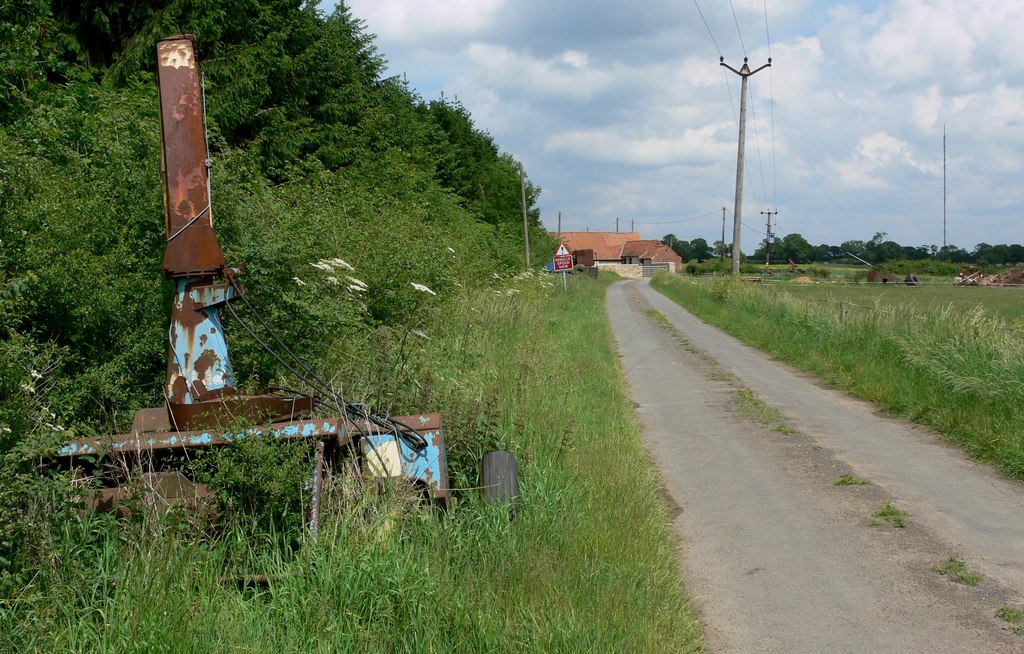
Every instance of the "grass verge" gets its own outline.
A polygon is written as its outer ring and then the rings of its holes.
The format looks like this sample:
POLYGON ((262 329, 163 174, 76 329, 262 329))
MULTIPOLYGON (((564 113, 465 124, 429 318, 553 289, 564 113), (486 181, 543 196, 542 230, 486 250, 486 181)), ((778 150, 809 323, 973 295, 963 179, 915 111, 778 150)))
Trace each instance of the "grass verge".
POLYGON ((1019 480, 1024 480, 1024 412, 1019 411, 1024 394, 1024 339, 1019 322, 1012 322, 978 308, 958 310, 951 305, 932 307, 882 304, 855 312, 841 312, 832 303, 798 298, 786 292, 727 279, 703 280, 658 276, 651 285, 704 320, 773 355, 820 378, 828 384, 872 401, 887 412, 930 426, 979 459, 994 463, 1019 480))
POLYGON ((504 289, 471 293, 451 305, 407 363, 412 373, 406 404, 440 411, 445 419, 453 485, 462 488, 449 515, 418 508, 402 486, 377 487, 347 475, 333 478, 323 510, 319 539, 313 545, 299 533, 244 528, 208 529, 179 513, 119 522, 105 515, 86 516, 49 535, 47 563, 15 591, 0 598, 0 651, 105 652, 456 652, 701 651, 701 635, 681 585, 675 545, 669 531, 658 478, 642 444, 603 311, 607 280, 575 280, 567 293, 542 279, 517 279, 504 289), (513 522, 503 508, 484 505, 476 490, 480 454, 489 449, 511 449, 519 459, 522 503, 513 522), (225 575, 266 574, 269 583, 260 587, 222 579, 225 575))

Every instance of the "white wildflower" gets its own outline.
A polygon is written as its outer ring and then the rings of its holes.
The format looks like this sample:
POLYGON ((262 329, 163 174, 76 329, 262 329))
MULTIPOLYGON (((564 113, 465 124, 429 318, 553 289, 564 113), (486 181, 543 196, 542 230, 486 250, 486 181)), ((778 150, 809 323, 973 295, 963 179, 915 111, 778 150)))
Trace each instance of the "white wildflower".
POLYGON ((364 282, 360 280, 350 276, 346 276, 346 278, 350 283, 350 288, 356 287, 358 291, 362 292, 368 290, 367 286, 364 282))
POLYGON ((343 260, 339 258, 333 258, 327 261, 334 267, 350 271, 355 271, 354 267, 349 264, 343 260))
POLYGON ((437 295, 435 292, 426 286, 418 283, 410 282, 412 287, 416 290, 422 292, 432 295, 437 295))
POLYGON ((305 286, 306 282, 297 277, 292 278, 295 283, 300 286, 305 286))
POLYGON ((502 279, 502 276, 499 274, 495 272, 492 272, 492 277, 495 279, 502 279))
POLYGON ((421 330, 417 329, 412 329, 411 333, 422 338, 426 340, 430 340, 430 337, 425 333, 421 330))
POLYGON ((333 267, 328 263, 322 260, 315 263, 311 264, 313 267, 326 272, 333 272, 333 267))
POLYGON ((336 277, 332 276, 327 276, 326 279, 327 282, 333 285, 340 285, 340 282, 336 277))

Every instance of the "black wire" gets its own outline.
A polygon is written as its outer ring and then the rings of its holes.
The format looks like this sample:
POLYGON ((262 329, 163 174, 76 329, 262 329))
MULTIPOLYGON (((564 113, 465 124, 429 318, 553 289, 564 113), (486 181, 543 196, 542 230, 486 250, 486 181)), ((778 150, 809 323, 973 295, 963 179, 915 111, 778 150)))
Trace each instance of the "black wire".
POLYGON ((737 31, 743 52, 745 57, 747 56, 747 52, 745 46, 740 29, 737 16, 735 10, 732 0, 730 0, 730 5, 736 26, 737 31))
MULTIPOLYGON (((251 328, 248 324, 241 319, 228 301, 226 304, 231 314, 242 327, 272 356, 302 381, 311 387, 315 387, 311 382, 296 371, 264 342, 251 328)), ((377 416, 371 416, 353 404, 348 402, 332 391, 330 394, 336 401, 341 400, 346 409, 346 413, 350 411, 356 415, 376 424, 378 422, 372 419, 377 416)), ((416 437, 419 441, 408 442, 413 439, 404 434, 396 428, 387 430, 393 431, 397 437, 404 440, 417 450, 423 449, 426 445, 425 439, 416 431, 416 437)), ((371 438, 365 438, 367 443, 380 464, 383 471, 386 472, 388 467, 383 456, 371 438)), ((336 411, 343 412, 340 407, 317 396, 312 396, 318 402, 336 411)), ((275 387, 307 397, 311 396, 308 394, 281 387, 275 387)), ((285 345, 284 348, 295 358, 298 358, 285 345)), ((278 336, 267 326, 276 339, 280 340, 278 336)), ((360 436, 367 436, 360 431, 360 436)), ((233 285, 241 293, 233 281, 233 285)))
MULTIPOLYGON (((267 330, 274 339, 294 361, 300 365, 320 386, 319 390, 336 396, 330 385, 319 377, 301 358, 297 356, 277 334, 256 310, 237 283, 231 279, 231 285, 247 307, 263 328, 267 330)), ((261 340, 256 337, 251 330, 246 329, 265 349, 280 361, 276 354, 261 340)), ((316 384, 311 383, 309 379, 305 378, 289 366, 285 365, 295 374, 312 388, 316 388, 316 384)), ((232 307, 231 311, 233 316, 238 318, 232 307)), ((230 303, 227 305, 231 308, 230 303)))
MULTIPOLYGON (((295 354, 258 312, 235 281, 231 280, 231 286, 260 324, 292 359, 311 376, 313 381, 301 374, 285 361, 238 316, 230 302, 226 303, 232 315, 258 344, 301 381, 322 394, 326 394, 333 398, 335 403, 344 407, 345 411, 381 428, 393 433, 417 451, 424 449, 427 445, 426 439, 416 430, 406 425, 401 425, 412 433, 405 433, 398 427, 399 423, 386 416, 380 416, 364 410, 357 405, 346 400, 333 390, 331 386, 316 374, 304 360, 295 354)), ((331 408, 341 411, 340 406, 334 406, 317 396, 316 400, 331 408)))
POLYGON ((693 1, 703 22, 714 45, 720 56, 722 56, 722 53, 714 37, 699 5, 696 0, 693 1))

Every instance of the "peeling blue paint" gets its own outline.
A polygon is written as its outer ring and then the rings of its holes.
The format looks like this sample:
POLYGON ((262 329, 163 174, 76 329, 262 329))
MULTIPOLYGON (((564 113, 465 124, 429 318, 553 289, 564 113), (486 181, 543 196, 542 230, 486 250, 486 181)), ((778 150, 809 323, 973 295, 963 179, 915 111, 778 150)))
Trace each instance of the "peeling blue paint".
POLYGON ((446 498, 448 493, 446 453, 441 430, 422 433, 427 443, 426 447, 417 450, 409 446, 402 438, 398 438, 394 433, 377 433, 363 436, 361 448, 364 458, 374 457, 374 447, 379 450, 387 443, 397 442, 401 461, 402 476, 423 484, 434 498, 446 498))

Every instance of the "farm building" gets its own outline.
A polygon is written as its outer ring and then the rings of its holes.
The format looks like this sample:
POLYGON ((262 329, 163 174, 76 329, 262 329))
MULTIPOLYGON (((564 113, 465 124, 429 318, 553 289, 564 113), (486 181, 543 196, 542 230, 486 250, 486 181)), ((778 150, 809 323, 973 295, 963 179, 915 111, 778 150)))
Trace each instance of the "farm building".
POLYGON ((682 258, 668 247, 658 241, 642 239, 638 232, 562 232, 557 238, 564 242, 579 264, 603 267, 615 266, 618 272, 628 274, 633 267, 639 271, 644 265, 659 264, 669 264, 671 271, 680 272, 683 263, 682 258))

